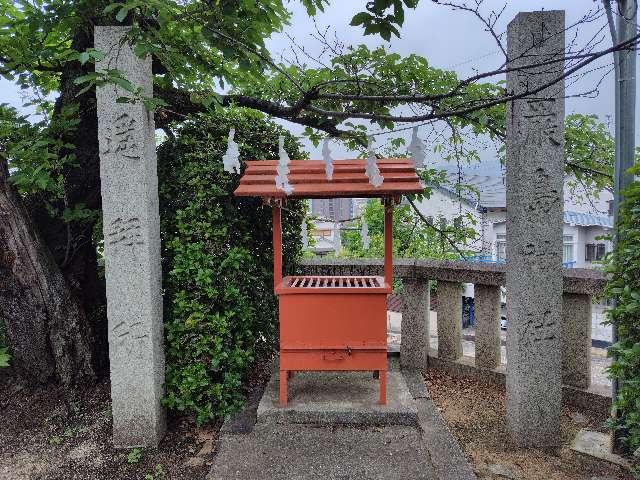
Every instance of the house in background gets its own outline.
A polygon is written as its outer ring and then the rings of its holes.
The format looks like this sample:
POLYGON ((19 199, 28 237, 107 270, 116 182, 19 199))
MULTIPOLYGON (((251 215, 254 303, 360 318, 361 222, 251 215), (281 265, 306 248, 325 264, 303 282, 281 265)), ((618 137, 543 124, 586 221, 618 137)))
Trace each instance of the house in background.
POLYGON ((310 232, 310 236, 314 238, 314 245, 310 247, 310 250, 318 256, 324 256, 329 254, 335 252, 337 243, 339 239, 340 235, 339 229, 336 229, 337 223, 325 221, 317 220, 313 222, 313 228, 310 232))
MULTIPOLYGON (((440 186, 434 188, 431 198, 422 200, 417 206, 425 217, 436 224, 459 224, 472 227, 478 235, 466 244, 460 246, 474 252, 485 261, 506 261, 506 190, 503 176, 469 175, 461 179, 462 183, 469 186, 458 193, 453 188, 440 186)), ((612 194, 607 191, 599 192, 597 199, 587 193, 582 186, 576 185, 572 177, 565 179, 563 243, 563 262, 567 267, 586 268, 594 268, 611 248, 610 241, 599 238, 610 234, 613 224, 611 208, 612 194)), ((457 182, 458 174, 452 174, 450 180, 452 185, 457 182)))
POLYGON ((344 221, 353 218, 353 203, 351 198, 332 198, 330 199, 314 199, 310 200, 310 209, 313 216, 319 217, 319 221, 344 221))

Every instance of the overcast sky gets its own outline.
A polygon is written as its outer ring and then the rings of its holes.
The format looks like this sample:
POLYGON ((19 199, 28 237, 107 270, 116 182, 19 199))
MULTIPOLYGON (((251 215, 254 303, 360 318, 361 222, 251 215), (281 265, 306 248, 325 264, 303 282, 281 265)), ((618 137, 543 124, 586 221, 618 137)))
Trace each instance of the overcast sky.
MULTIPOLYGON (((458 11, 453 12, 448 8, 434 4, 427 0, 422 0, 416 10, 408 10, 400 39, 393 37, 390 43, 373 36, 363 37, 361 28, 348 26, 354 14, 363 9, 364 0, 335 1, 314 19, 320 30, 328 26, 346 44, 386 45, 389 50, 405 55, 413 53, 426 57, 432 66, 454 70, 462 77, 477 72, 489 71, 500 66, 504 59, 492 37, 485 32, 477 19, 470 14, 458 11)), ((561 8, 566 9, 566 24, 570 25, 576 22, 590 9, 597 7, 600 3, 589 0, 544 1, 540 0, 510 0, 497 28, 499 32, 505 31, 507 23, 520 11, 561 8)), ((595 98, 568 98, 566 102, 566 113, 595 113, 604 121, 613 121, 614 97, 614 83, 612 73, 600 84, 600 94, 595 98)), ((311 52, 319 52, 320 44, 310 36, 315 32, 314 22, 296 1, 287 5, 294 13, 291 24, 285 31, 311 52)), ((283 34, 276 34, 267 43, 274 57, 292 58, 289 39, 283 34)), ((22 103, 19 89, 2 78, 0 82, 0 103, 8 103, 19 107, 22 103)), ((567 94, 576 94, 592 88, 603 72, 601 70, 582 79, 567 89, 567 94)), ((578 43, 583 44, 607 23, 604 17, 593 23, 581 26, 578 43)), ((496 171, 495 152, 491 149, 481 153, 484 166, 478 171, 496 171)), ((482 10, 487 13, 492 9, 500 9, 505 3, 500 1, 486 0, 482 10)), ((607 28, 600 34, 605 40, 597 49, 605 49, 611 45, 607 28)), ((306 147, 315 159, 320 157, 320 151, 307 143, 306 147)), ((283 122, 296 135, 302 131, 298 126, 283 122)), ((339 156, 349 154, 335 145, 334 150, 339 156)), ((612 62, 612 57, 608 56, 597 65, 604 65, 612 62)), ((381 147, 385 138, 380 138, 377 143, 381 147)))

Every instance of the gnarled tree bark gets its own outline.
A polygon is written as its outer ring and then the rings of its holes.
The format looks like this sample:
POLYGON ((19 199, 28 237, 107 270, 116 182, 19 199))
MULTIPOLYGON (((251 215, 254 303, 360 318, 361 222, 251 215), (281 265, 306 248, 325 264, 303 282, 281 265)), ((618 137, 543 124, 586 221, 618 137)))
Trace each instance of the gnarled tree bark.
POLYGON ((12 361, 15 367, 29 378, 42 382, 57 379, 67 386, 95 378, 90 345, 91 334, 80 301, 75 297, 36 229, 20 197, 10 183, 7 162, 0 152, 0 319, 5 323, 13 355, 12 361))

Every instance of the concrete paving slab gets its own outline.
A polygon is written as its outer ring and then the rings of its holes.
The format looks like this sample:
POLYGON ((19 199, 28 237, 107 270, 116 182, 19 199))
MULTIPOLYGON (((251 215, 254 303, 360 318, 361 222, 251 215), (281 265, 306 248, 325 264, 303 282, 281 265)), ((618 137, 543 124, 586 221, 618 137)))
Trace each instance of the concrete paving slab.
POLYGON ((611 452, 611 438, 609 434, 587 430, 588 429, 581 429, 576 436, 571 446, 571 449, 580 453, 602 459, 625 467, 629 466, 628 461, 622 457, 611 452))
POLYGON ((432 480, 436 478, 418 429, 414 427, 400 426, 372 427, 324 426, 264 423, 256 426, 250 435, 223 435, 219 443, 219 450, 207 479, 212 480, 240 479, 245 480, 345 480, 349 479, 368 480, 395 480, 399 479, 432 480))
POLYGON ((296 423, 328 425, 346 424, 353 425, 418 425, 417 406, 395 361, 391 360, 387 378, 387 405, 378 405, 379 383, 370 372, 297 372, 289 382, 289 404, 284 407, 279 404, 278 395, 279 375, 274 372, 259 405, 257 413, 257 422, 296 423))

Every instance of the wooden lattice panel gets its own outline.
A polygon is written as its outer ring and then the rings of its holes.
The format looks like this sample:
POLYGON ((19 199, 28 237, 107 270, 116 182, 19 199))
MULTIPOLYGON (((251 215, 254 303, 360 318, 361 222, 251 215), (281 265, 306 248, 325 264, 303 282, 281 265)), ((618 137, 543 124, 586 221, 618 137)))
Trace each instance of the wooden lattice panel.
POLYGON ((278 294, 329 293, 364 293, 363 290, 370 293, 390 293, 391 287, 386 284, 383 277, 375 276, 289 276, 284 278, 280 286, 275 289, 278 294))

